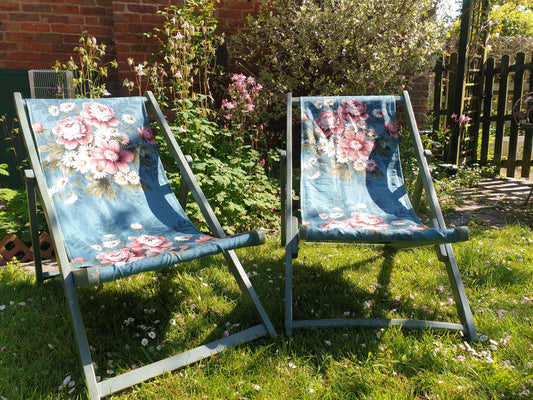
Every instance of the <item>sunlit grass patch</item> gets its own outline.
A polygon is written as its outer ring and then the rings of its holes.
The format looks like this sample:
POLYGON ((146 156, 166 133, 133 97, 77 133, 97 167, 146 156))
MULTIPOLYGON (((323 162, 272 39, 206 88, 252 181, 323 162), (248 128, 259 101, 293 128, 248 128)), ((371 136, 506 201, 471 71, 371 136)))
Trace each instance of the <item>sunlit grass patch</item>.
MULTIPOLYGON (((469 399, 532 398, 533 372, 531 355, 533 351, 533 236, 529 227, 511 226, 501 230, 472 229, 470 241, 453 245, 481 341, 472 343, 460 334, 432 331, 409 331, 393 327, 385 329, 296 329, 291 337, 283 336, 284 251, 279 245, 279 238, 267 240, 266 245, 238 251, 238 255, 279 335, 276 339, 264 338, 241 346, 111 396, 116 399, 244 399, 469 399)), ((78 292, 98 375, 105 378, 217 338, 257 323, 257 319, 240 292, 222 257, 217 256, 155 273, 147 273, 78 292)), ((390 254, 378 246, 314 245, 302 245, 294 266, 295 314, 300 317, 373 317, 422 318, 457 322, 456 310, 444 267, 432 248, 408 250, 390 254)), ((38 285, 33 278, 15 264, 0 271, 0 395, 8 399, 40 399, 87 398, 61 285, 57 280, 38 285)))

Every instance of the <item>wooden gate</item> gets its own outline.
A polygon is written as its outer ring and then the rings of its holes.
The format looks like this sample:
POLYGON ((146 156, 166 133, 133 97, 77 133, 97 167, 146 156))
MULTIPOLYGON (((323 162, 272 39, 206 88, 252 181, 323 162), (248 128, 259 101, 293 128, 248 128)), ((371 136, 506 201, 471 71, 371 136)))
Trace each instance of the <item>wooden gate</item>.
MULTIPOLYGON (((521 129, 512 116, 513 105, 526 93, 533 91, 533 55, 526 63, 526 54, 522 52, 516 55, 512 64, 510 55, 504 55, 498 63, 491 57, 484 63, 472 85, 463 113, 473 119, 465 126, 460 127, 457 162, 477 162, 483 165, 491 163, 505 170, 505 176, 529 178, 531 172, 532 156, 531 132, 521 129)), ((435 117, 433 129, 437 130, 441 125, 450 130, 455 122, 451 117, 452 102, 458 90, 464 90, 464 88, 454 88, 455 76, 457 69, 457 54, 452 54, 447 60, 440 59, 435 69, 434 112, 435 117)))

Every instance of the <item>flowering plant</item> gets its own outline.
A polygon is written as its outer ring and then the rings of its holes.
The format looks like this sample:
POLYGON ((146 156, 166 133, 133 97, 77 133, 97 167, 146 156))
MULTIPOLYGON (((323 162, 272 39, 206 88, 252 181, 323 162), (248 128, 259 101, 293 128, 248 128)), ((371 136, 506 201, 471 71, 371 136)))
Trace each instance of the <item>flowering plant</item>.
POLYGON ((237 139, 242 143, 245 139, 245 133, 248 132, 251 147, 254 149, 259 137, 259 132, 263 130, 263 125, 258 122, 256 110, 260 100, 259 95, 263 86, 255 81, 253 77, 240 74, 234 74, 231 78, 231 82, 227 90, 228 98, 223 98, 221 112, 226 123, 224 124, 225 128, 237 133, 237 139))
POLYGON ((80 46, 74 48, 74 52, 78 54, 78 61, 71 57, 67 63, 62 63, 57 60, 53 68, 56 71, 75 71, 75 77, 73 81, 76 97, 85 98, 97 98, 110 95, 103 80, 108 76, 108 67, 117 69, 118 65, 115 59, 102 65, 102 59, 106 54, 106 45, 102 43, 98 43, 94 36, 90 36, 84 31, 82 36, 79 40, 80 46))

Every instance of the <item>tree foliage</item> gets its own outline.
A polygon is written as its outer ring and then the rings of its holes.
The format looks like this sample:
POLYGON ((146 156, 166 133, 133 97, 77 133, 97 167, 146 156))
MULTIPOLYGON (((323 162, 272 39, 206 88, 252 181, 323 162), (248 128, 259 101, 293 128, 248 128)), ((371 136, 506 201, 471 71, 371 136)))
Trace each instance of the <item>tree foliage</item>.
POLYGON ((533 37, 533 3, 529 0, 493 0, 491 4, 491 10, 489 15, 490 27, 490 34, 511 37, 533 37))
POLYGON ((249 16, 247 23, 247 30, 236 37, 237 58, 250 68, 258 71, 258 80, 263 83, 278 96, 290 92, 296 95, 329 94, 364 94, 397 93, 406 83, 409 76, 430 69, 434 63, 433 55, 441 48, 442 40, 441 30, 432 15, 435 9, 435 0, 370 0, 361 2, 349 0, 272 0, 264 3, 257 16, 249 16))

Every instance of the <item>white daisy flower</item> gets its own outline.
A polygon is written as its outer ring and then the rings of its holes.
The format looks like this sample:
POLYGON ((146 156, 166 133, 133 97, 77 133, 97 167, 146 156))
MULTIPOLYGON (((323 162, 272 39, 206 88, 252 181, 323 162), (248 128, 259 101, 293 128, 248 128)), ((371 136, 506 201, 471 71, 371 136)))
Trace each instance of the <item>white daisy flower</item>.
POLYGON ((353 162, 353 166, 356 171, 362 171, 366 170, 367 164, 367 163, 365 160, 359 159, 353 162))
POLYGON ((92 172, 94 180, 95 179, 102 179, 106 177, 107 176, 107 172, 105 170, 101 169, 100 169, 95 165, 91 172, 92 172))
POLYGON ((143 338, 141 342, 142 345, 145 346, 148 344, 148 339, 144 338, 143 338))
POLYGON ((127 175, 127 179, 129 183, 135 185, 139 185, 140 183, 140 177, 138 173, 134 171, 130 171, 127 175))
POLYGON ((129 124, 134 124, 132 123, 136 122, 136 118, 128 114, 123 114, 121 118, 123 122, 129 124))
POLYGON ((71 102, 68 102, 60 104, 59 109, 62 112, 67 112, 71 111, 75 108, 75 104, 71 102))
POLYGON ((93 170, 93 159, 89 157, 88 157, 83 153, 79 154, 78 152, 75 162, 74 167, 79 173, 86 174, 93 170))
POLYGON ((112 130, 104 127, 99 127, 94 134, 96 138, 100 139, 98 140, 109 141, 112 137, 112 130))
POLYGON ((372 111, 372 114, 376 117, 378 118, 382 118, 386 115, 384 111, 377 109, 376 109, 372 111))
POLYGON ((104 241, 102 244, 104 248, 112 248, 118 246, 120 244, 120 240, 107 240, 109 241, 104 241))
POLYGON ((48 112, 53 116, 58 116, 60 111, 58 107, 54 105, 53 105, 48 108, 48 112))
POLYGON ((128 184, 128 175, 121 172, 117 172, 114 176, 114 179, 117 184, 122 186, 128 184))
POLYGON ((65 151, 62 156, 61 159, 63 165, 70 168, 76 168, 76 161, 77 153, 74 151, 65 151))

